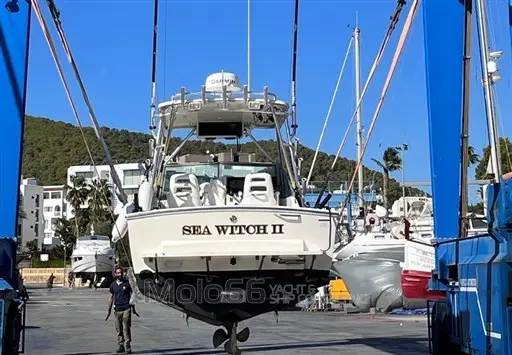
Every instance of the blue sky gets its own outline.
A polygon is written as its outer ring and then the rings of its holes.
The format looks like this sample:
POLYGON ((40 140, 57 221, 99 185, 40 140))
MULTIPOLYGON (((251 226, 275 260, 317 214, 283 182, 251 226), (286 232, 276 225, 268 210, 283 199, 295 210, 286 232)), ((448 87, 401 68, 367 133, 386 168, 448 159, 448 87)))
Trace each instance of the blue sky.
MULTIPOLYGON (((57 0, 64 29, 101 125, 146 133, 149 119, 153 9, 152 0, 57 0)), ((300 6, 298 74, 298 104, 299 136, 303 144, 315 148, 322 127, 355 21, 357 11, 361 32, 362 81, 365 81, 396 5, 396 0, 339 1, 302 0, 300 6)), ((191 91, 199 91, 207 75, 222 70, 237 73, 244 84, 247 78, 247 4, 245 0, 222 1, 190 0, 182 1, 160 0, 160 8, 157 94, 159 102, 185 86, 191 91)), ((369 158, 380 157, 386 147, 407 143, 410 148, 405 157, 405 174, 408 181, 430 181, 422 19, 420 12, 416 19, 382 110, 365 158, 367 167, 377 169, 369 158)), ((252 89, 268 86, 283 99, 290 100, 293 11, 294 0, 252 0, 251 77, 252 89)), ((27 113, 72 123, 76 123, 45 40, 35 16, 33 17, 27 113)), ((491 46, 506 52, 500 63, 502 80, 497 83, 500 121, 505 123, 504 135, 510 136, 512 122, 507 125, 505 114, 512 109, 511 97, 512 65, 506 0, 489 0, 491 46)), ((353 59, 351 55, 345 71, 321 150, 334 154, 346 129, 355 105, 353 59)), ((487 141, 479 67, 477 63, 478 53, 474 51, 471 143, 479 153, 487 141)), ((363 103, 363 119, 367 127, 373 115, 392 56, 409 7, 407 6, 380 67, 363 103)), ((68 64, 64 62, 76 99, 80 103, 82 120, 89 125, 89 119, 68 64)), ((342 154, 350 159, 356 157, 355 132, 351 136, 342 154)), ((59 53, 65 62, 65 57, 58 42, 59 53)), ((44 2, 40 1, 44 11, 48 15, 44 2)))

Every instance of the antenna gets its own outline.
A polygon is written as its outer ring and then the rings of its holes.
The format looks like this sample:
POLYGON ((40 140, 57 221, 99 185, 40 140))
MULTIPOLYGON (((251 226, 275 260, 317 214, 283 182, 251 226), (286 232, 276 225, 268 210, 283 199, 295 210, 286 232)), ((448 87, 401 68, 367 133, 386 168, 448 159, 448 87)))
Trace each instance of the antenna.
POLYGON ((251 54, 250 49, 251 40, 250 35, 251 35, 250 28, 251 30, 250 23, 250 0, 247 0, 247 88, 249 92, 251 87, 250 85, 251 83, 251 77, 250 72, 251 74, 250 58, 251 54))
MULTIPOLYGON (((361 105, 357 106, 361 98, 361 93, 360 82, 361 78, 360 59, 360 29, 358 26, 358 13, 356 10, 356 26, 354 29, 354 45, 355 75, 355 81, 356 105, 357 115, 356 113, 357 121, 357 156, 358 160, 362 160, 362 150, 363 146, 362 129, 361 105)), ((358 194, 363 195, 364 181, 363 170, 361 167, 358 171, 358 194)), ((359 201, 359 207, 364 207, 364 202, 362 198, 359 201)))
POLYGON ((154 119, 154 114, 156 107, 156 65, 157 41, 158 9, 158 0, 154 0, 154 20, 153 37, 152 60, 152 68, 151 99, 150 124, 149 129, 153 132, 156 127, 154 119))

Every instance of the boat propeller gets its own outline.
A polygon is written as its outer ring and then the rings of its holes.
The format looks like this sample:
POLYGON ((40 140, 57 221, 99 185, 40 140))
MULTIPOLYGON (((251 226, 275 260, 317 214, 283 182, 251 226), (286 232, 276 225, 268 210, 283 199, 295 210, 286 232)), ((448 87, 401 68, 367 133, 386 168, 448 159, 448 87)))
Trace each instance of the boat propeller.
POLYGON ((250 331, 248 327, 246 327, 237 333, 237 323, 233 323, 226 327, 227 331, 221 328, 216 330, 213 336, 213 344, 214 348, 219 347, 223 342, 225 351, 229 354, 236 355, 241 354, 241 352, 237 345, 237 342, 245 342, 249 339, 250 331))

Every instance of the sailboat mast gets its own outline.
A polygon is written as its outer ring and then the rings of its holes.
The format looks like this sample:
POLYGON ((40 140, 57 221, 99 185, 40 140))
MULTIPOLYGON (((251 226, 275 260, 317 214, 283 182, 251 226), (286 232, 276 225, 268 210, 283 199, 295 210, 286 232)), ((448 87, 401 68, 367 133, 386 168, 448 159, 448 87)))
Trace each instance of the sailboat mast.
POLYGON ((490 147, 490 154, 492 170, 494 174, 494 181, 498 183, 501 179, 501 168, 499 142, 496 120, 493 102, 492 80, 488 71, 489 51, 488 42, 487 19, 485 4, 485 0, 477 0, 477 18, 480 50, 482 77, 484 90, 485 106, 486 110, 488 131, 490 147))
POLYGON ((291 138, 295 137, 297 129, 296 106, 296 82, 297 60, 298 32, 298 26, 299 4, 299 0, 295 0, 294 18, 293 41, 292 67, 292 77, 291 100, 292 121, 291 130, 291 138))
MULTIPOLYGON (((358 160, 362 159, 362 153, 363 143, 362 132, 361 109, 361 105, 357 106, 360 100, 361 93, 360 84, 361 75, 360 64, 360 29, 357 24, 357 19, 356 22, 356 26, 354 30, 354 39, 355 71, 355 85, 356 101, 357 137, 357 156, 358 160)), ((363 168, 358 169, 358 194, 360 195, 359 202, 359 207, 364 207, 363 194, 364 185, 363 180, 364 179, 363 172, 363 168)))
POLYGON ((251 31, 250 20, 250 8, 251 10, 250 4, 250 0, 247 0, 247 88, 250 92, 251 84, 251 70, 250 59, 251 52, 250 50, 251 38, 250 36, 251 34, 250 29, 251 31))
POLYGON ((154 0, 154 12, 153 33, 152 56, 152 68, 151 99, 150 120, 150 124, 149 128, 153 133, 153 130, 157 128, 155 125, 154 115, 156 107, 156 70, 157 48, 157 35, 158 29, 157 31, 158 19, 158 0, 154 0))

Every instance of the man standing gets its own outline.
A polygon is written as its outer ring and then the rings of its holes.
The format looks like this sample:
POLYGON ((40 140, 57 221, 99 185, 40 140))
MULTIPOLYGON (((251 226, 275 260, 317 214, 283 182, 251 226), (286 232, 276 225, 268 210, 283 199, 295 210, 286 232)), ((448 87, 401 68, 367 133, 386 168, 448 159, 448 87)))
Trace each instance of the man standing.
POLYGON ((48 290, 52 290, 55 277, 52 272, 47 281, 47 284, 48 290))
POLYGON ((118 348, 117 353, 124 353, 131 354, 131 306, 130 302, 133 291, 128 280, 124 277, 122 268, 118 267, 115 270, 115 274, 116 280, 111 283, 110 288, 110 293, 108 313, 107 318, 111 313, 112 307, 114 304, 115 326, 117 332, 119 348, 118 348))

